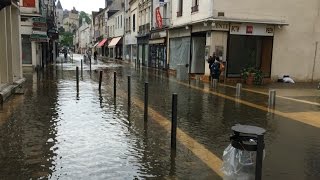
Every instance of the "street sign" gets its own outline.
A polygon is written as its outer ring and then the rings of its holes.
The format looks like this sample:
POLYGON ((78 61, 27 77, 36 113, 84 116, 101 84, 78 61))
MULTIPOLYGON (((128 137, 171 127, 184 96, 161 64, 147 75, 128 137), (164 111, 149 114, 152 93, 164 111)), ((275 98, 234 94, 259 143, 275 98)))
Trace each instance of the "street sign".
POLYGON ((163 24, 162 21, 162 17, 160 11, 160 7, 157 7, 156 10, 156 21, 158 28, 160 28, 161 29, 163 24))

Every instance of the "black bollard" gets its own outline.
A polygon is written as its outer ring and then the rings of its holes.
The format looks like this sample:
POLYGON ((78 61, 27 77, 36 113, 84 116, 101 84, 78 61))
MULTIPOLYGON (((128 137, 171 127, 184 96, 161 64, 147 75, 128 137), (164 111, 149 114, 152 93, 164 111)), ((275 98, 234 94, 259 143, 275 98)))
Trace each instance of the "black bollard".
POLYGON ((83 60, 81 60, 81 77, 83 80, 83 60))
POLYGON ((264 135, 258 135, 257 142, 257 147, 256 162, 255 179, 256 180, 261 180, 262 178, 262 163, 263 159, 264 143, 264 135))
POLYGON ((103 73, 104 72, 100 71, 99 84, 99 93, 101 93, 101 90, 102 78, 103 73))
POLYGON ((128 76, 128 111, 130 111, 131 103, 131 76, 128 76))
POLYGON ((79 68, 77 65, 76 70, 76 80, 77 92, 79 92, 79 68))
POLYGON ((117 74, 118 73, 114 72, 114 100, 116 103, 116 84, 117 74))
POLYGON ((148 82, 145 82, 145 93, 144 102, 145 100, 144 105, 144 121, 147 122, 148 120, 148 82))
POLYGON ((89 67, 90 65, 90 75, 91 73, 91 57, 89 63, 90 63, 89 67))
POLYGON ((176 140, 177 124, 177 106, 178 96, 177 94, 173 94, 172 97, 172 119, 171 136, 171 147, 172 149, 176 149, 176 140))

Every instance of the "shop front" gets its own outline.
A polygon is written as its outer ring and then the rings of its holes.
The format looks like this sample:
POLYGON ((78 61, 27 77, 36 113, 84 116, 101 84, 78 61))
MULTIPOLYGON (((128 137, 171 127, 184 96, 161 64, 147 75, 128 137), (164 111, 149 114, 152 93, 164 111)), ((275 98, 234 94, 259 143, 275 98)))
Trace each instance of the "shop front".
POLYGON ((117 37, 113 38, 108 46, 109 50, 109 57, 112 58, 118 59, 122 59, 123 46, 122 37, 117 37))
POLYGON ((272 54, 273 48, 274 25, 259 24, 237 23, 230 23, 230 31, 228 43, 228 54, 227 77, 230 78, 237 78, 241 76, 241 70, 250 67, 259 69, 262 71, 265 78, 270 78, 271 74, 272 54))
POLYGON ((168 68, 167 63, 167 40, 166 42, 167 32, 165 31, 162 31, 158 32, 153 32, 151 33, 151 37, 149 41, 149 57, 148 66, 153 68, 162 69, 166 69, 168 68))
POLYGON ((138 64, 142 64, 142 66, 148 66, 149 48, 149 36, 140 36, 142 37, 137 37, 138 51, 137 57, 138 59, 138 64))

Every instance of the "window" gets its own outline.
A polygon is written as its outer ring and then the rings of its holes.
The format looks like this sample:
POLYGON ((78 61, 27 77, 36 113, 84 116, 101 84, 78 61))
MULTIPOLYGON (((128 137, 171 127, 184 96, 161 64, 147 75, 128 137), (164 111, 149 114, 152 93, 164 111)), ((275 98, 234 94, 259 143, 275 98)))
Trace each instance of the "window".
POLYGON ((118 18, 117 23, 117 24, 118 29, 120 27, 119 24, 120 24, 119 20, 120 16, 118 16, 117 20, 118 18))
POLYGON ((133 14, 133 32, 135 32, 135 14, 133 14))
POLYGON ((191 12, 197 12, 199 7, 199 0, 192 0, 192 3, 191 12))
POLYGON ((183 8, 183 0, 178 0, 178 6, 177 17, 178 17, 182 16, 183 8))
POLYGON ((121 25, 121 29, 122 27, 122 14, 120 20, 121 20, 121 24, 120 22, 121 25))
POLYGON ((131 31, 131 17, 129 17, 129 29, 127 30, 131 31))

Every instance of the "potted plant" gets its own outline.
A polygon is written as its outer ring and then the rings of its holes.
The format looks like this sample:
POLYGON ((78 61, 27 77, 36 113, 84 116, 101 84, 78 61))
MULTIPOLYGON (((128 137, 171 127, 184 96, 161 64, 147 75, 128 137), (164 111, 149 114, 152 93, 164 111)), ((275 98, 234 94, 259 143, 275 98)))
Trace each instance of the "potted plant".
POLYGON ((255 85, 261 85, 263 80, 263 73, 260 69, 256 69, 256 70, 253 77, 253 81, 255 85))
POLYGON ((251 85, 252 85, 254 81, 254 77, 256 72, 256 69, 253 67, 247 67, 249 68, 245 68, 241 70, 241 76, 243 80, 244 80, 246 84, 251 85))

